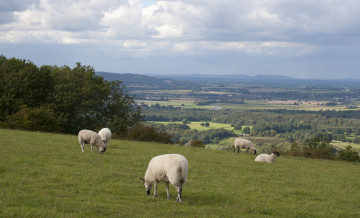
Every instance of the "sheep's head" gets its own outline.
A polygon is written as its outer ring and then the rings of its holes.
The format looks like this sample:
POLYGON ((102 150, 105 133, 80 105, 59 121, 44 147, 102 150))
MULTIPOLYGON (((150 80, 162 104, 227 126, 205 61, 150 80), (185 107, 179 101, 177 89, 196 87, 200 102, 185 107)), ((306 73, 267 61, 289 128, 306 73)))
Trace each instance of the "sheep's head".
POLYGON ((106 144, 102 141, 104 140, 99 139, 101 140, 98 140, 97 145, 98 145, 98 149, 99 153, 104 153, 106 150, 106 144))
POLYGON ((140 178, 143 182, 143 184, 145 188, 147 195, 150 195, 150 191, 152 187, 152 183, 146 181, 142 178, 140 178))
POLYGON ((280 156, 280 153, 276 151, 272 152, 274 154, 277 156, 280 156))
POLYGON ((98 151, 100 152, 98 153, 104 153, 106 150, 106 146, 102 146, 104 147, 99 147, 98 151))
POLYGON ((253 153, 255 156, 257 152, 254 148, 253 153))

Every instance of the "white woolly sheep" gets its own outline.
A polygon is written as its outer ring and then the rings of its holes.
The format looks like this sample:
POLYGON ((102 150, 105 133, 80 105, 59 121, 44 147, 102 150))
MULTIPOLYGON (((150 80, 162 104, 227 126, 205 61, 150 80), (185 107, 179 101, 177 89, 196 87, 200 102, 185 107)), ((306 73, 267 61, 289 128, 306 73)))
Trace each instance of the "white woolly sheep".
POLYGON ((262 154, 258 155, 255 159, 256 162, 263 162, 270 163, 274 163, 277 156, 280 156, 279 152, 275 151, 274 153, 273 151, 271 155, 266 154, 262 154))
POLYGON ((156 195, 158 182, 166 182, 167 199, 170 200, 169 187, 170 182, 176 189, 178 194, 177 201, 181 203, 182 201, 182 185, 186 183, 187 181, 188 167, 188 163, 187 159, 183 156, 179 154, 163 154, 165 155, 160 155, 152 158, 149 164, 145 174, 145 178, 139 178, 142 180, 146 190, 147 195, 149 195, 153 184, 154 184, 154 198, 156 195))
POLYGON ((108 140, 109 142, 111 138, 111 132, 109 128, 105 128, 101 129, 98 133, 98 134, 101 138, 107 147, 108 140))
POLYGON ((89 130, 84 129, 86 130, 81 130, 78 134, 78 139, 81 146, 82 152, 84 152, 84 148, 85 144, 90 144, 91 146, 91 153, 93 150, 93 146, 99 147, 98 148, 99 153, 104 153, 106 150, 106 146, 99 135, 96 132, 89 130))
POLYGON ((235 151, 236 149, 239 154, 241 148, 242 149, 246 149, 246 152, 247 154, 248 150, 251 150, 255 156, 256 152, 256 151, 254 146, 252 142, 246 139, 240 138, 236 138, 234 143, 235 147, 235 151))

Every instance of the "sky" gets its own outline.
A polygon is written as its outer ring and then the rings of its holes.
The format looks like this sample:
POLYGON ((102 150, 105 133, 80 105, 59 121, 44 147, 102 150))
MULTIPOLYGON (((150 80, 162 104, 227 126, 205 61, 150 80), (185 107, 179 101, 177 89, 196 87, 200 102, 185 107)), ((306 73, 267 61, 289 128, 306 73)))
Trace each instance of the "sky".
POLYGON ((91 66, 97 71, 120 73, 131 73, 147 75, 162 74, 201 74, 232 75, 236 74, 255 75, 281 75, 299 78, 330 79, 360 79, 360 0, 185 0, 0 0, 0 53, 8 58, 14 57, 29 60, 39 66, 51 65, 75 67, 76 62, 91 66))

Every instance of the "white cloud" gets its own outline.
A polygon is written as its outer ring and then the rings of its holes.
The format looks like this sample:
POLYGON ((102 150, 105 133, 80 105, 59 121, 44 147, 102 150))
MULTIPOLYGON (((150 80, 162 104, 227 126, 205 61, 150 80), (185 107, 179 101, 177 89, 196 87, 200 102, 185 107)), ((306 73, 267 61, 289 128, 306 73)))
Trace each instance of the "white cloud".
POLYGON ((37 44, 76 45, 87 49, 85 54, 100 50, 107 54, 118 55, 122 57, 154 57, 158 56, 179 55, 192 57, 209 55, 216 56, 242 55, 254 57, 295 57, 317 55, 326 55, 330 51, 334 53, 340 48, 342 53, 346 51, 354 52, 360 43, 360 5, 358 0, 304 0, 300 1, 286 0, 172 0, 23 0, 2 0, 0 6, 0 43, 5 44, 10 43, 37 44))

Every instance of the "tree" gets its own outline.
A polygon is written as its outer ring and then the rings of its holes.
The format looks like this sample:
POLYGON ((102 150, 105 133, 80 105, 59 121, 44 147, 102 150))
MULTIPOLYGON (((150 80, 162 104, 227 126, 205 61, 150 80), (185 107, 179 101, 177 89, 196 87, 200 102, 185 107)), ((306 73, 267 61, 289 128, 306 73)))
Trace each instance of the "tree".
POLYGON ((186 118, 185 117, 182 121, 182 123, 186 125, 187 124, 191 122, 186 118))
POLYGON ((119 136, 125 136, 127 133, 127 128, 134 126, 140 122, 143 118, 141 108, 134 103, 133 97, 126 93, 126 88, 121 81, 114 81, 112 82, 108 82, 110 89, 110 95, 106 98, 105 105, 103 115, 104 121, 102 122, 107 125, 119 136))
POLYGON ((243 129, 243 133, 246 134, 250 134, 250 127, 244 127, 243 129))
POLYGON ((31 62, 14 58, 9 59, 0 55, 0 125, 9 128, 17 128, 30 130, 53 131, 58 131, 64 133, 76 134, 82 129, 87 129, 98 130, 106 126, 110 127, 115 136, 126 135, 129 128, 141 122, 142 119, 141 108, 137 106, 132 97, 128 94, 124 85, 120 81, 108 82, 101 77, 96 75, 94 69, 89 66, 84 66, 80 63, 76 63, 76 67, 72 68, 65 66, 60 67, 54 66, 43 66, 39 68, 31 62), (46 123, 47 118, 52 122, 46 123), (41 127, 43 125, 45 129, 41 127))
POLYGON ((355 151, 352 150, 352 146, 348 146, 343 150, 341 150, 337 153, 339 153, 339 159, 348 161, 352 162, 350 161, 359 161, 360 157, 359 159, 359 154, 355 151))
POLYGON ((57 116, 59 125, 61 132, 75 134, 80 130, 85 128, 90 129, 95 129, 104 124, 102 119, 105 100, 109 97, 110 89, 105 83, 102 77, 96 76, 93 68, 89 66, 83 66, 79 63, 77 63, 75 68, 72 69, 66 66, 60 67, 52 67, 51 74, 54 79, 54 91, 52 94, 50 108, 52 108, 57 116))
POLYGON ((43 68, 40 69, 30 61, 22 60, 14 58, 8 59, 0 55, 0 120, 4 120, 7 115, 15 114, 23 104, 29 107, 38 107, 48 103, 49 99, 48 97, 52 92, 52 80, 49 69, 43 68))

